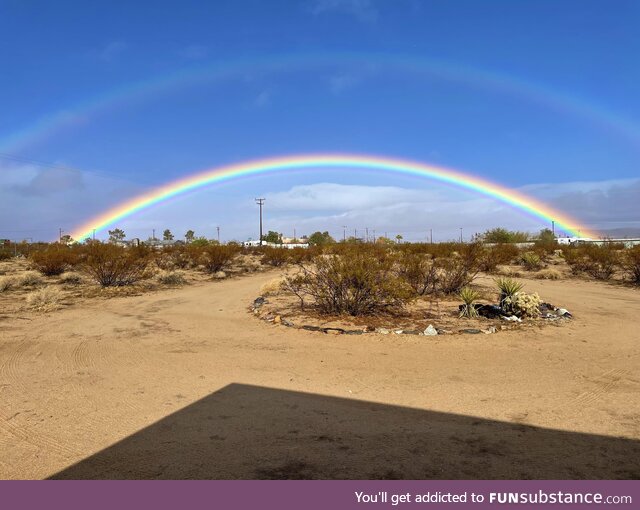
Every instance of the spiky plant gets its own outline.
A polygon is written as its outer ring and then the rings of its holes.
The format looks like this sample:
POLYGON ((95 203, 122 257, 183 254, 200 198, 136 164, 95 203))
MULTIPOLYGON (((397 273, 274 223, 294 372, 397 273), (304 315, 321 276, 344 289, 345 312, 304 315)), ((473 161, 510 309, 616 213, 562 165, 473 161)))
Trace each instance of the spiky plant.
POLYGON ((495 280, 495 282, 500 292, 500 305, 502 308, 506 299, 511 300, 517 293, 521 291, 524 286, 525 285, 513 279, 509 278, 500 278, 495 280))
POLYGON ((475 307, 474 302, 480 298, 480 294, 475 290, 469 287, 463 287, 460 292, 459 295, 462 300, 464 304, 462 309, 460 313, 460 317, 474 318, 478 317, 478 313, 475 307))

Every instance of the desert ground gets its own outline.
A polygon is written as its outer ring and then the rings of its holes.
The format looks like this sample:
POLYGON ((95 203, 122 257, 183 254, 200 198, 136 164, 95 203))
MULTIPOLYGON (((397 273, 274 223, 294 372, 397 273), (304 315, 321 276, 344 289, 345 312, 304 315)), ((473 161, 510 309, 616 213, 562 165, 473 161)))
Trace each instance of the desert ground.
POLYGON ((278 270, 215 281, 200 281, 183 287, 140 295, 88 300, 44 314, 17 307, 0 317, 0 479, 85 478, 412 478, 640 478, 640 291, 617 284, 578 280, 543 281, 524 278, 528 289, 572 311, 574 319, 559 326, 502 331, 487 335, 331 335, 274 325, 256 318, 248 309, 264 284, 278 275, 278 270))

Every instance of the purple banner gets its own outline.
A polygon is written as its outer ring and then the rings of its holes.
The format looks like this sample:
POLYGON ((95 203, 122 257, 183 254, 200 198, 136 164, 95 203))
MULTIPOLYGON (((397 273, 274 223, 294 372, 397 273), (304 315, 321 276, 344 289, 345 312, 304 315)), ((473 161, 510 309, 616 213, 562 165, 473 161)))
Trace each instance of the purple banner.
POLYGON ((377 510, 384 509, 450 508, 499 509, 558 508, 584 509, 605 506, 631 509, 640 508, 640 482, 636 481, 7 481, 0 482, 1 508, 14 510, 31 509, 100 510, 152 508, 156 510, 199 509, 303 509, 307 510, 342 509, 377 510))

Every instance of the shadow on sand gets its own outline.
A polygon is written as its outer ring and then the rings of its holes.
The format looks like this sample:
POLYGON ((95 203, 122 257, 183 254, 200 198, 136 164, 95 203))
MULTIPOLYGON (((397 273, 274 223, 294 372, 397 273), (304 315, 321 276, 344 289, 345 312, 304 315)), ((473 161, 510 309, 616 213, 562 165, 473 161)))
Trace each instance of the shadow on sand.
POLYGON ((561 431, 458 415, 239 384, 231 384, 52 476, 56 479, 441 479, 492 479, 515 478, 578 479, 640 478, 640 441, 561 431))

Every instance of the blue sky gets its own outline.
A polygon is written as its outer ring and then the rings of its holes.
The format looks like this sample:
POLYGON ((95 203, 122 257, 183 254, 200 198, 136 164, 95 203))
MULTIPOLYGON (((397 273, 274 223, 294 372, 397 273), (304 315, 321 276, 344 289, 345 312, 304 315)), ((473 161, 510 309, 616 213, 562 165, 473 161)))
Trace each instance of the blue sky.
MULTIPOLYGON (((310 152, 356 152, 409 158, 464 170, 527 192, 558 207, 596 228, 640 227, 640 171, 640 36, 640 3, 633 1, 543 1, 295 0, 190 2, 45 2, 0 0, 0 219, 0 237, 48 239, 142 190, 205 168, 266 156, 310 152), (39 134, 34 126, 66 111, 70 121, 39 134)), ((402 233, 409 239, 423 239, 431 227, 441 239, 456 237, 460 225, 470 233, 498 225, 534 230, 546 226, 487 199, 422 180, 372 173, 364 175, 341 171, 278 175, 211 188, 134 216, 120 224, 130 236, 146 237, 152 229, 172 228, 178 234, 189 228, 212 238, 219 224, 226 239, 256 237, 254 196, 267 196, 266 226, 289 234, 328 229, 338 236, 343 227, 402 233)))

